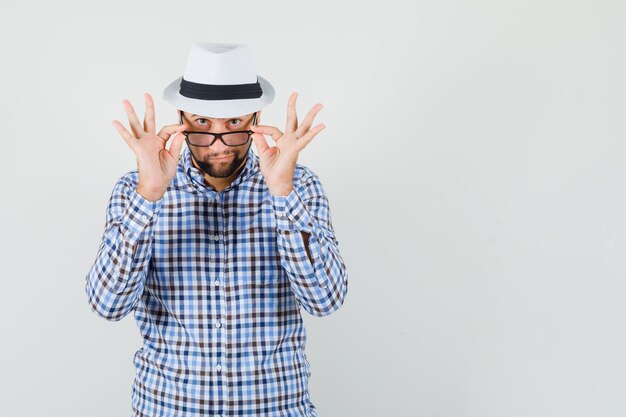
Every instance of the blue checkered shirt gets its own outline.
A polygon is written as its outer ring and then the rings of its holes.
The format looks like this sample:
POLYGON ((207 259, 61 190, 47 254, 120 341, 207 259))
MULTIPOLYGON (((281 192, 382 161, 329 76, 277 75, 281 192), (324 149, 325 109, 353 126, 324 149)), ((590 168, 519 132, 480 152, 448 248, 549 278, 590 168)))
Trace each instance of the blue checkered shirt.
POLYGON ((319 317, 330 315, 343 304, 347 291, 347 273, 332 226, 328 201, 318 175, 302 164, 296 166, 293 191, 287 196, 271 196, 260 169, 258 157, 249 149, 245 166, 235 180, 220 193, 204 183, 203 173, 192 165, 189 150, 186 146, 181 155, 177 172, 163 198, 151 203, 136 192, 138 177, 137 169, 128 172, 115 183, 107 208, 105 228, 95 262, 86 276, 85 289, 91 309, 106 320, 117 321, 133 311, 144 345, 134 353, 135 378, 132 387, 132 409, 134 417, 257 416, 317 417, 317 411, 310 399, 308 383, 311 372, 305 349, 307 336, 300 310, 319 317), (301 231, 308 233, 308 255, 301 231))

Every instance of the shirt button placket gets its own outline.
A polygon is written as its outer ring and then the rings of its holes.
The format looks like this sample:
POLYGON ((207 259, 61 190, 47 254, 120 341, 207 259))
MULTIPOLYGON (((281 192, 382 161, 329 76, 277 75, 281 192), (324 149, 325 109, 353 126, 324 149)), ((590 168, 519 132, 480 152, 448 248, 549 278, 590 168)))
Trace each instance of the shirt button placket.
POLYGON ((225 248, 223 236, 226 225, 223 201, 224 197, 217 192, 214 196, 216 219, 216 228, 213 236, 214 246, 214 252, 216 255, 216 276, 214 281, 215 285, 215 291, 217 295, 217 308, 216 306, 217 317, 214 323, 214 329, 218 342, 215 370, 218 380, 218 385, 223 390, 219 396, 222 402, 220 409, 224 407, 228 400, 228 382, 224 371, 225 361, 227 355, 225 349, 227 338, 222 318, 226 315, 227 307, 225 304, 225 290, 221 283, 223 279, 225 258, 225 248))

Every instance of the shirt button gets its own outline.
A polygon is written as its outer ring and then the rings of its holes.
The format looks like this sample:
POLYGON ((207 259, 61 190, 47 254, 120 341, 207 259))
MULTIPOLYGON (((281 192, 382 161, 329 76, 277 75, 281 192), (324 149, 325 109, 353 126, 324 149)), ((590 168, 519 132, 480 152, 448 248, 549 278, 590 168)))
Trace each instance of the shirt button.
POLYGON ((220 281, 219 280, 215 280, 215 285, 218 286, 220 285, 220 281))
POLYGON ((218 329, 219 328, 221 327, 221 324, 218 320, 215 325, 218 329))
POLYGON ((221 364, 219 364, 216 366, 216 369, 219 373, 221 370, 222 369, 221 364))
POLYGON ((215 241, 218 241, 219 239, 219 235, 214 235, 214 237, 213 237, 215 241))

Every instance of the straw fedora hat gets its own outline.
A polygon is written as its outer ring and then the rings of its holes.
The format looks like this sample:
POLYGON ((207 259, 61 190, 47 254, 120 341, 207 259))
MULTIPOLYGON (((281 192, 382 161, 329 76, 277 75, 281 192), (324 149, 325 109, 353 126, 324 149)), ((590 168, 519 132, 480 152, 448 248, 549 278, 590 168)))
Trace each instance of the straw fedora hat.
POLYGON ((257 74, 255 64, 249 47, 244 44, 224 43, 194 42, 191 46, 183 76, 176 79, 167 86, 163 92, 164 100, 181 110, 203 116, 221 118, 236 117, 252 113, 261 109, 272 103, 275 93, 274 89, 270 82, 263 77, 257 74))

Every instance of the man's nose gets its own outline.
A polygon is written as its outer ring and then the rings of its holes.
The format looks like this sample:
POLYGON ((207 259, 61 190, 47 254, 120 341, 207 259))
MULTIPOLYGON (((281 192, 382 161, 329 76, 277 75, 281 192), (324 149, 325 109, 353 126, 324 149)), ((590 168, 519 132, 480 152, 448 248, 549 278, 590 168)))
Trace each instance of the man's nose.
MULTIPOLYGON (((222 141, 225 138, 221 137, 223 138, 215 138, 215 140, 211 146, 209 148, 214 151, 219 152, 228 152, 230 147, 225 145, 222 141)), ((217 131, 213 133, 221 133, 223 132, 217 131)))

